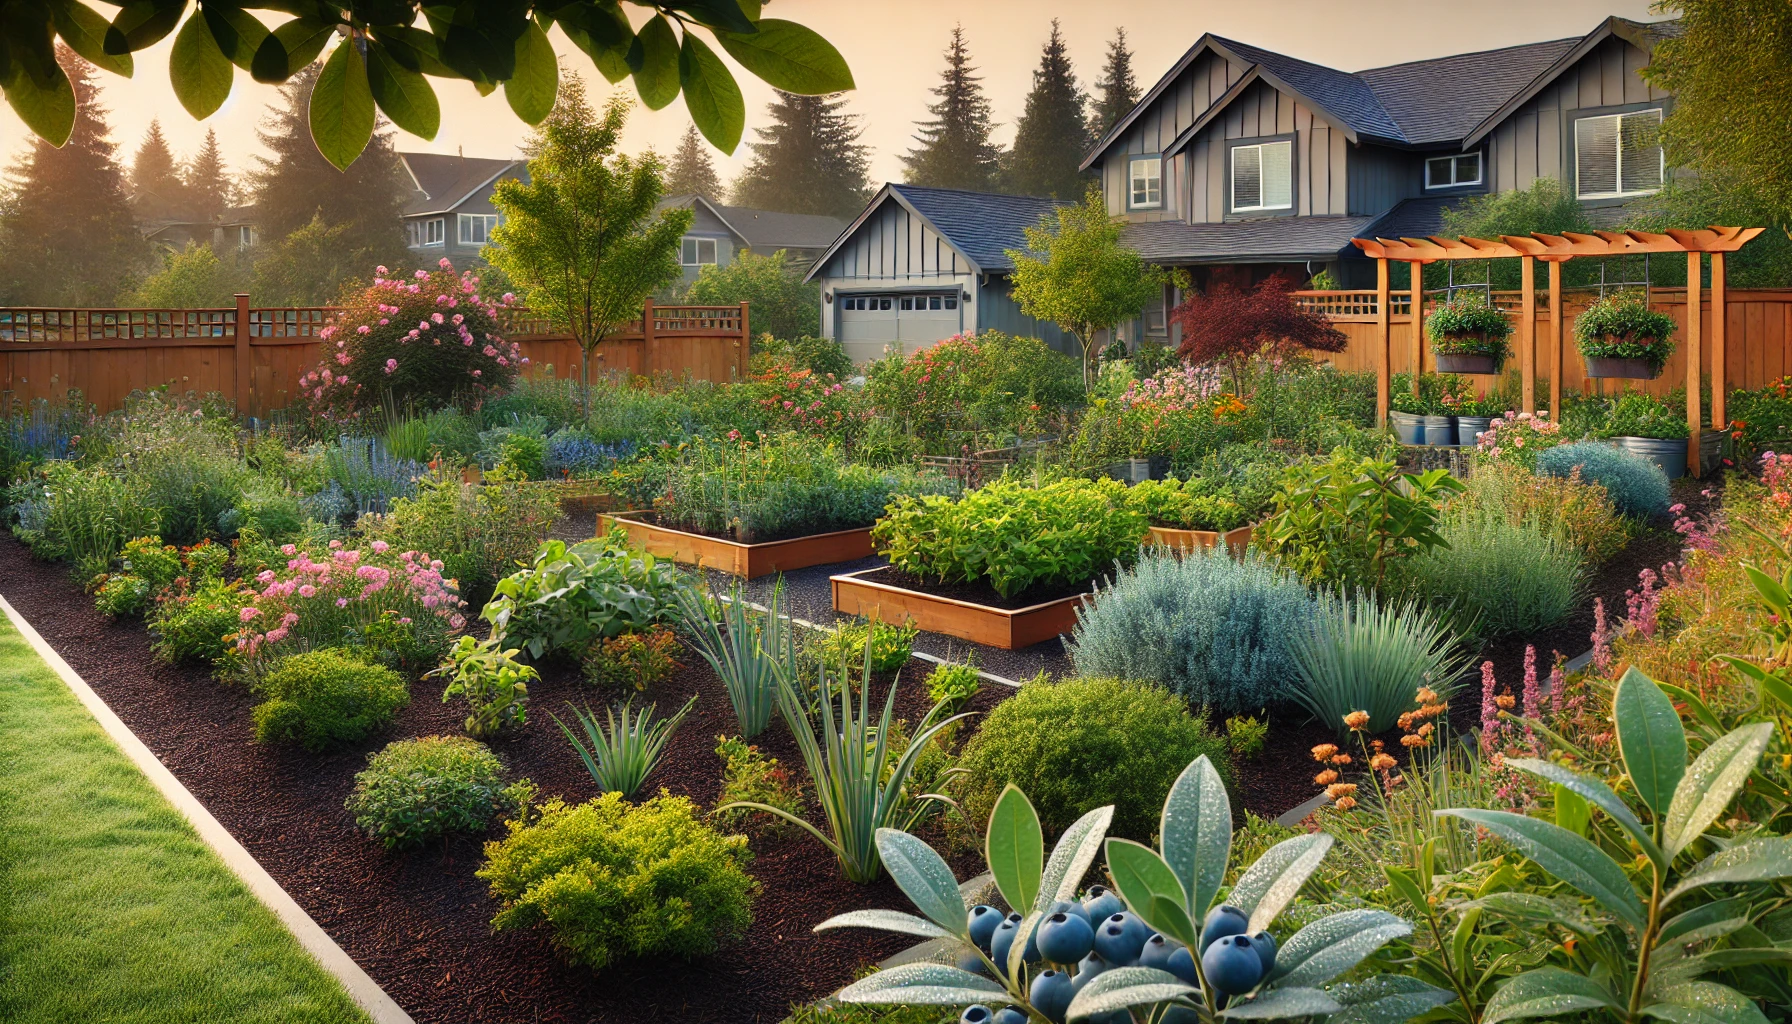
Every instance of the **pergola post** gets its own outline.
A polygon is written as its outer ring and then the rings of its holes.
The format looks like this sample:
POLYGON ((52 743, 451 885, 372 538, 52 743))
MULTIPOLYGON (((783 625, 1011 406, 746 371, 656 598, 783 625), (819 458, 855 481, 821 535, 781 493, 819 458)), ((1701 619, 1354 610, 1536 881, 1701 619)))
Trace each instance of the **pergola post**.
POLYGON ((1687 252, 1686 357, 1687 421, 1689 430, 1688 447, 1688 468, 1694 476, 1700 475, 1700 437, 1702 424, 1701 395, 1701 374, 1702 366, 1701 333, 1702 305, 1701 254, 1697 251, 1687 252))
POLYGON ((1379 257, 1376 261, 1377 271, 1377 343, 1376 356, 1378 376, 1377 383, 1377 426, 1384 429, 1387 425, 1391 390, 1391 297, 1389 260, 1379 257))
POLYGON ((1727 376, 1726 349, 1727 333, 1726 280, 1726 255, 1721 252, 1712 252, 1711 257, 1711 285, 1713 318, 1711 335, 1713 392, 1711 406, 1711 421, 1714 430, 1727 431, 1729 424, 1727 413, 1727 376))
POLYGON ((1409 339, 1409 368, 1412 394, 1416 397, 1420 394, 1420 375, 1422 371, 1423 333, 1423 264, 1415 261, 1409 263, 1411 275, 1410 284, 1411 328, 1409 339))
POLYGON ((1521 257, 1521 308, 1519 330, 1521 381, 1521 403, 1523 413, 1535 414, 1535 258, 1528 255, 1521 257))
POLYGON ((1550 419, 1560 424, 1562 413, 1562 387, 1565 370, 1563 338, 1562 283, 1563 266, 1561 260, 1550 260, 1548 264, 1549 272, 1549 317, 1550 381, 1550 419))

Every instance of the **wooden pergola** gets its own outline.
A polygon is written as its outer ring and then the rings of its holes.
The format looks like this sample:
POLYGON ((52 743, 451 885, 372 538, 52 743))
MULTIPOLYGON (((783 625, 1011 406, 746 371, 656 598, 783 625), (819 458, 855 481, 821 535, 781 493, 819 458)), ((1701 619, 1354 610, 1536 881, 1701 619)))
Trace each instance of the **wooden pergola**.
POLYGON ((1391 383, 1390 261, 1407 263, 1411 271, 1412 330, 1409 351, 1415 394, 1422 361, 1423 331, 1423 265, 1439 261, 1514 258, 1521 259, 1521 306, 1517 333, 1522 389, 1522 412, 1535 413, 1536 294, 1535 265, 1538 260, 1549 265, 1548 349, 1551 354, 1549 407, 1553 417, 1560 418, 1564 352, 1562 305, 1562 264, 1574 258, 1677 253, 1687 254, 1687 316, 1685 345, 1689 465, 1697 472, 1702 419, 1700 378, 1701 366, 1702 254, 1711 255, 1712 347, 1712 423, 1720 429, 1725 425, 1725 256, 1762 233, 1764 229, 1714 226, 1697 231, 1670 230, 1661 234, 1636 231, 1501 236, 1498 240, 1458 238, 1353 239, 1353 244, 1377 262, 1377 423, 1387 423, 1391 383))

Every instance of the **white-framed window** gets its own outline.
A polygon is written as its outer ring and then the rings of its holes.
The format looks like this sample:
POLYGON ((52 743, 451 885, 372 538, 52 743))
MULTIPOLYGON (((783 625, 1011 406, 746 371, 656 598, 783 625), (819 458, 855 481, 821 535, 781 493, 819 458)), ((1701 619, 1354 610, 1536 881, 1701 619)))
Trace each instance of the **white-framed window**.
POLYGON ((1430 189, 1482 184, 1482 154, 1476 152, 1429 158, 1425 163, 1425 187, 1430 189))
POLYGON ((257 242, 257 231, 254 225, 239 225, 235 228, 236 236, 236 244, 239 249, 245 249, 252 248, 257 242))
POLYGON ((1153 209, 1162 207, 1162 157, 1158 155, 1132 157, 1128 163, 1129 193, 1128 207, 1132 209, 1153 209))
POLYGON ((1638 111, 1578 118, 1575 122, 1575 152, 1576 194, 1579 199, 1620 198, 1650 193, 1661 189, 1665 175, 1665 159, 1657 136, 1663 115, 1661 107, 1638 111))
POLYGON ((445 241, 445 219, 441 217, 407 222, 408 244, 413 247, 432 246, 442 246, 445 241))
POLYGON ((956 298, 947 298, 937 294, 927 295, 903 296, 900 300, 899 309, 906 311, 923 311, 949 309, 956 309, 956 298))
POLYGON ((716 263, 716 240, 712 238, 703 238, 686 236, 682 239, 681 252, 681 263, 686 266, 712 265, 716 263))
POLYGON ((1231 150, 1231 209, 1236 212, 1267 210, 1290 209, 1293 204, 1292 154, 1293 142, 1289 140, 1237 146, 1231 150))
POLYGON ((459 242, 463 245, 483 245, 489 242, 491 233, 497 224, 498 214, 471 214, 463 213, 458 215, 458 224, 459 242))

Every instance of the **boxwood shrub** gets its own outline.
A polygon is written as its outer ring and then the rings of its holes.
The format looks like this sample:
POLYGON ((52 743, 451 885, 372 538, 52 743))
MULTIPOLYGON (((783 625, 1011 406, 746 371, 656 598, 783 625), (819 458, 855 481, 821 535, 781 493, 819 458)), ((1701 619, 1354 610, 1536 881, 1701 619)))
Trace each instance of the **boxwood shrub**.
POLYGON ((292 655, 276 663, 255 685, 264 701, 253 710, 256 740, 263 743, 291 741, 314 751, 362 738, 389 723, 398 710, 410 702, 403 678, 389 668, 367 664, 345 651, 327 649, 292 655))
POLYGON ((479 832, 496 816, 512 814, 530 801, 535 788, 526 780, 506 786, 502 778, 503 764, 484 744, 463 736, 431 736, 397 741, 368 756, 369 767, 356 775, 356 786, 344 804, 363 832, 389 849, 415 847, 451 832, 479 832))

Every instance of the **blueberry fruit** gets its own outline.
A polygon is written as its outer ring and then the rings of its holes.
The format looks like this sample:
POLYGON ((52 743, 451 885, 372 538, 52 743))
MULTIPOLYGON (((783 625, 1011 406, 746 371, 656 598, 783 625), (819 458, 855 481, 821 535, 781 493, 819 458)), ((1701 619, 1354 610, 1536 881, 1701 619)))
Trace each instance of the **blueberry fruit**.
POLYGON ((1007 971, 1010 950, 1015 939, 1022 919, 1018 914, 1010 914, 1008 918, 1000 923, 992 934, 990 945, 990 957, 1000 970, 1007 971))
POLYGON ((1266 931, 1259 931, 1249 936, 1250 944, 1257 953, 1262 963, 1263 976, 1267 978, 1274 969, 1278 947, 1275 939, 1266 931))
POLYGON ((959 1018, 959 1024, 989 1024, 994 1015, 988 1007, 981 1004, 973 1004, 964 1009, 959 1018))
POLYGON ((1028 938, 1025 949, 1024 962, 1031 964, 1040 962, 1042 955, 1038 947, 1039 931, 1040 920, 1036 919, 1031 934, 1028 938))
POLYGON ((1110 916, 1104 920, 1095 935, 1095 949, 1109 964, 1117 966, 1131 965, 1136 961, 1145 942, 1151 933, 1139 918, 1129 912, 1122 912, 1110 916))
POLYGON ((1094 944, 1094 934, 1089 924, 1080 916, 1058 911, 1050 915, 1037 928, 1037 945, 1040 953, 1046 961, 1059 964, 1073 964, 1089 954, 1094 944))
POLYGON ((1248 937, 1234 934, 1220 937, 1211 944, 1202 956, 1203 970, 1209 983, 1216 989, 1228 995, 1244 994, 1255 987, 1263 975, 1262 961, 1248 937))
POLYGON ((989 951, 991 938, 996 928, 1004 918, 1000 911, 990 905, 979 905, 972 908, 968 915, 968 929, 971 940, 977 947, 985 952, 989 951))
POLYGON ((1057 913, 1064 913, 1079 917, 1092 926, 1096 919, 1092 919, 1081 903, 1067 900, 1062 900, 1053 902, 1046 910, 1044 916, 1048 917, 1057 913))
POLYGON ((1101 957, 1099 953, 1091 952, 1076 964, 1076 970, 1073 980, 1073 987, 1079 992, 1092 979, 1109 969, 1111 965, 1101 957))
POLYGON ((1137 960, 1137 966, 1153 968, 1160 970, 1168 970, 1169 959, 1180 944, 1159 934, 1153 934, 1144 944, 1137 960))
POLYGON ((1237 907, 1223 904, 1213 908, 1206 917, 1200 940, 1202 952, 1214 941, 1222 936, 1243 934, 1248 931, 1248 917, 1237 907))
POLYGON ((1126 910, 1124 902, 1110 890, 1103 886, 1098 885, 1091 888, 1082 900, 1082 904, 1092 924, 1100 922, 1115 914, 1120 913, 1126 910))
POLYGON ((990 1024, 1028 1024, 1028 1018, 1026 1013, 1013 1006, 1007 1006, 995 1012, 990 1024))
POLYGON ((1188 948, 1180 945, 1169 955, 1165 968, 1179 979, 1190 985, 1198 985, 1198 976, 1192 954, 1188 948))
POLYGON ((1064 1021, 1071 1001, 1075 994, 1075 988, 1069 975, 1059 971, 1049 969, 1039 973, 1034 979, 1029 990, 1028 999, 1033 1008, 1051 1020, 1060 1024, 1064 1021))

